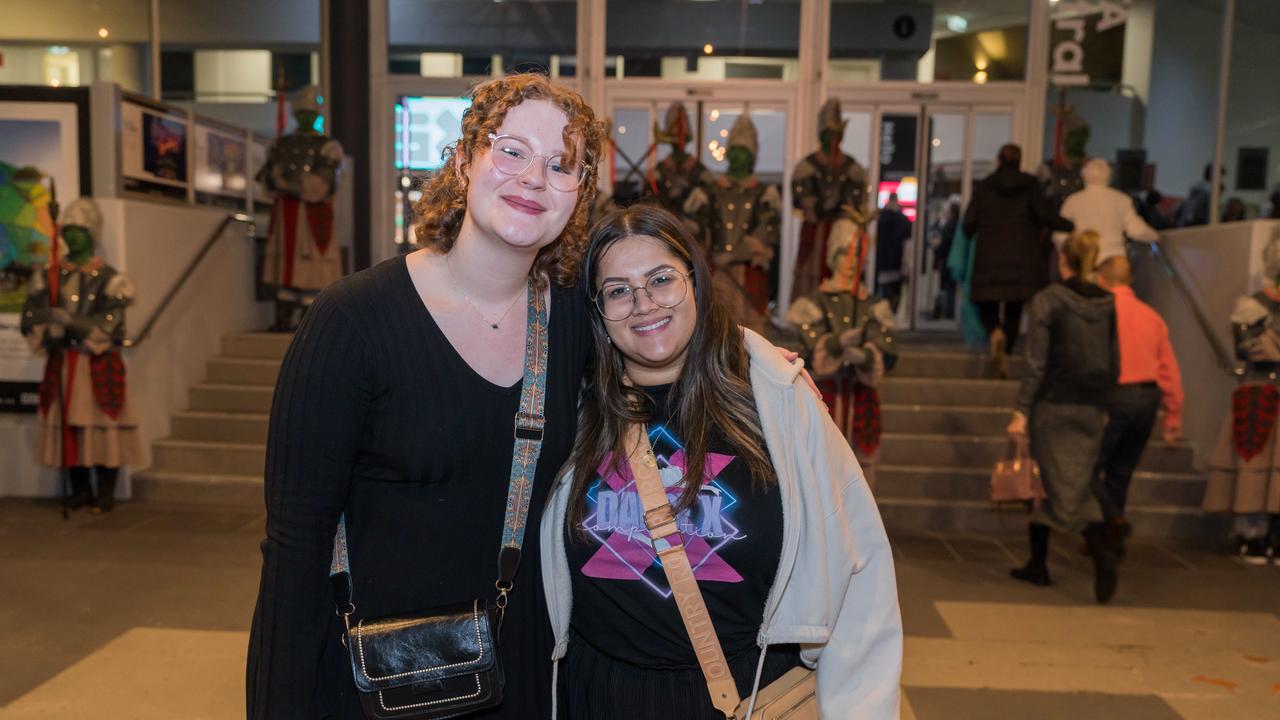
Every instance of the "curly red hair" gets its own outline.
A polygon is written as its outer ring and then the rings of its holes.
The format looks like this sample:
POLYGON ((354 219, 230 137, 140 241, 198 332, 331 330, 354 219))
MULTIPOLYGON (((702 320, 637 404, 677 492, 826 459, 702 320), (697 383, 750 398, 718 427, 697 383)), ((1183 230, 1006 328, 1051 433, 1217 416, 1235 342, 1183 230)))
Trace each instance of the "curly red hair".
POLYGON ((564 112, 569 120, 562 134, 568 154, 576 153, 580 143, 585 156, 585 174, 575 208, 561 234, 539 252, 533 267, 534 278, 548 277, 565 287, 574 285, 587 240, 587 224, 596 193, 596 160, 601 157, 606 132, 590 107, 575 90, 552 84, 546 76, 534 73, 518 73, 480 83, 469 92, 473 104, 463 113, 461 138, 444 151, 443 167, 423 185, 421 200, 413 207, 420 221, 417 233, 418 244, 446 253, 452 249, 467 209, 467 172, 476 151, 488 145, 488 133, 497 133, 510 109, 528 100, 547 100, 564 112))

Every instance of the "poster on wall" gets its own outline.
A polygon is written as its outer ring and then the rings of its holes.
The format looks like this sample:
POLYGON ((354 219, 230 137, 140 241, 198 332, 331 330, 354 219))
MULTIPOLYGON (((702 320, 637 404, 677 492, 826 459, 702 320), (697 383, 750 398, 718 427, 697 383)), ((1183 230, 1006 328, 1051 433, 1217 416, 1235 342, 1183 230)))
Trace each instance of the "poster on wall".
POLYGON ((254 178, 252 191, 253 203, 253 213, 266 213, 270 212, 273 199, 272 194, 264 187, 260 174, 265 166, 268 157, 271 141, 263 136, 253 135, 249 148, 250 156, 250 167, 254 178))
POLYGON ((189 179, 188 151, 189 145, 187 117, 185 113, 142 104, 127 98, 121 102, 121 142, 122 192, 149 198, 161 198, 186 202, 188 197, 189 179))
POLYGON ((246 137, 243 131, 237 131, 198 117, 194 125, 194 176, 195 196, 198 203, 217 206, 233 210, 245 209, 247 200, 247 155, 248 151, 246 137))
POLYGON ((34 354, 20 331, 21 314, 32 275, 48 262, 54 231, 52 190, 56 189, 61 206, 81 194, 79 108, 76 102, 29 102, 0 100, 0 412, 35 412, 38 404, 38 390, 43 368, 43 358, 34 354))

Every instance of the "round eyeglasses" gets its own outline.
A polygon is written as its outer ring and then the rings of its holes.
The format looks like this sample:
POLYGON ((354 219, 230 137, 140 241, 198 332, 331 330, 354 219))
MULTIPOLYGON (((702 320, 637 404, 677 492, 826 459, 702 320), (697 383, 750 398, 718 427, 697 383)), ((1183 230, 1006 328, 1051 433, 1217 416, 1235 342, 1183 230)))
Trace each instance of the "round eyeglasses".
POLYGON ((594 298, 597 309, 606 320, 619 321, 625 319, 633 314, 640 290, 644 292, 655 305, 665 309, 670 309, 679 305, 686 299, 689 274, 672 270, 664 270, 652 275, 643 286, 634 286, 621 282, 606 282, 600 289, 594 298))
POLYGON ((582 160, 570 161, 563 153, 547 156, 535 154, 527 142, 515 136, 489 133, 488 137, 491 142, 492 151, 491 156, 494 167, 504 174, 515 176, 523 175, 537 158, 545 158, 546 181, 552 188, 564 192, 572 192, 578 189, 586 176, 586 164, 582 160))

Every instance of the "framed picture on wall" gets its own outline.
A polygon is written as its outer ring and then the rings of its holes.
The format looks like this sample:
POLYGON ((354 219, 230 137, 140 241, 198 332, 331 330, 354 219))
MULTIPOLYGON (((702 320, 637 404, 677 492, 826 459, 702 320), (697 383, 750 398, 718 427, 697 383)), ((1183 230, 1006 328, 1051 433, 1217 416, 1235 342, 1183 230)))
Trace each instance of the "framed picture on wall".
POLYGON ((32 276, 48 263, 55 241, 54 230, 57 208, 80 196, 91 195, 89 164, 88 88, 0 88, 0 412, 34 413, 39 403, 39 385, 43 369, 43 356, 35 356, 21 334, 20 319, 32 276))
POLYGON ((247 133, 198 116, 194 123, 194 186, 196 202, 234 210, 244 210, 248 201, 248 178, 249 174, 248 139, 247 133))
POLYGON ((267 161, 271 140, 264 136, 254 134, 251 138, 249 149, 249 170, 251 183, 252 209, 253 213, 266 213, 270 212, 273 199, 271 193, 266 190, 259 176, 267 161))
POLYGON ((187 113, 148 101, 133 95, 126 95, 121 104, 121 193, 137 197, 184 202, 188 202, 190 190, 189 139, 190 119, 187 113))
POLYGON ((1267 182, 1267 174, 1269 158, 1269 147, 1242 147, 1238 149, 1236 183, 1236 189, 1246 191, 1264 191, 1268 189, 1267 182))

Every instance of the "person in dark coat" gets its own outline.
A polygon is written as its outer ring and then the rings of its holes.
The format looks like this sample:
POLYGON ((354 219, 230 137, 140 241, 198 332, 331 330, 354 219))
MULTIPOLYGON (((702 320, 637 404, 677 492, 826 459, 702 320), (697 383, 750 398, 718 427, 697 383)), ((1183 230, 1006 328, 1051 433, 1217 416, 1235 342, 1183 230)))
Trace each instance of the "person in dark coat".
POLYGON ((1004 374, 1007 363, 1007 354, 1014 346, 1020 325, 1023 304, 1048 283, 1050 244, 1044 232, 1045 228, 1070 233, 1074 228, 1073 223, 1061 217, 1042 195, 1035 177, 1019 170, 1021 151, 1017 145, 1007 144, 1002 147, 997 158, 998 169, 976 186, 964 219, 964 232, 976 240, 971 285, 971 299, 977 306, 990 342, 992 359, 999 373, 1004 374))
POLYGON ((906 244, 911 240, 911 222, 902 211, 897 194, 892 192, 885 207, 881 209, 877 224, 876 251, 876 279, 877 295, 888 300, 892 309, 895 313, 899 304, 905 274, 903 269, 906 244))

